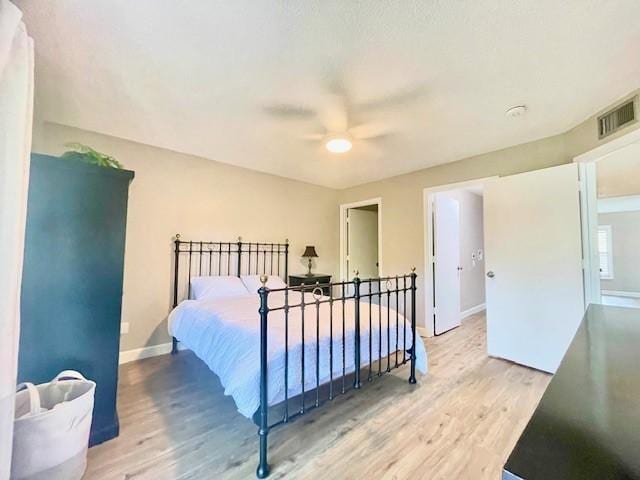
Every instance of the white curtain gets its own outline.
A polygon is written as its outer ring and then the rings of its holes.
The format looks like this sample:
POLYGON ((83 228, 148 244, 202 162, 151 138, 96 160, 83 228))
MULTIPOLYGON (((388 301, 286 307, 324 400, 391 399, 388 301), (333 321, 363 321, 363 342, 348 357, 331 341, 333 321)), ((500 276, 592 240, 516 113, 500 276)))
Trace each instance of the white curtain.
POLYGON ((8 479, 11 461, 12 437, 20 320, 20 292, 24 243, 33 107, 33 43, 27 34, 20 10, 7 0, 0 0, 0 479, 8 479))

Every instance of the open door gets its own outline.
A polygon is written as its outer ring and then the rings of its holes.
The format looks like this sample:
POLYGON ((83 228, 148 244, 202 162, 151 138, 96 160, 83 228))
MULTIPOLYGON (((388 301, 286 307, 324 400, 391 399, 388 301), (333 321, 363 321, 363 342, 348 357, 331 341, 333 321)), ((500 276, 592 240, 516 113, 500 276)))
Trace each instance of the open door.
POLYGON ((354 271, 358 271, 361 279, 378 278, 378 213, 377 206, 372 206, 365 208, 351 208, 347 210, 347 271, 352 277, 354 271))
POLYGON ((485 257, 488 280, 486 285, 488 355, 503 358, 544 371, 555 372, 584 314, 578 171, 576 163, 560 166, 496 179, 486 185, 484 201, 485 235, 485 257))
POLYGON ((444 193, 439 193, 435 195, 433 210, 434 218, 434 309, 434 330, 437 335, 461 325, 460 297, 460 217, 458 200, 444 193))

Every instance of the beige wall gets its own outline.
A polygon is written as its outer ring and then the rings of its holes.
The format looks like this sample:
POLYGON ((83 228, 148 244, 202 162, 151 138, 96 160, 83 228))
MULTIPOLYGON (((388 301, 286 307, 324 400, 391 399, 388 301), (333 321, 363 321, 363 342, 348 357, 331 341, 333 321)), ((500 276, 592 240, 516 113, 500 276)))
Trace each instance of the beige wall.
POLYGON ((460 254, 462 270, 460 276, 460 310, 464 311, 485 303, 484 243, 483 214, 483 196, 466 191, 456 191, 460 207, 460 254), (482 260, 477 259, 473 262, 472 253, 476 254, 479 249, 483 252, 482 260))
POLYGON ((614 279, 608 280, 601 279, 601 289, 608 290, 640 293, 640 272, 638 268, 640 261, 640 214, 639 210, 631 212, 626 212, 598 214, 598 225, 610 225, 612 232, 613 274, 614 279))
MULTIPOLYGON (((610 141, 620 137, 636 129, 640 128, 640 122, 636 122, 609 136, 602 140, 598 140, 597 117, 611 108, 611 104, 597 112, 589 118, 568 131, 564 134, 566 146, 566 153, 569 159, 595 148, 610 141)), ((618 101, 612 103, 612 105, 620 103, 633 96, 640 94, 640 88, 620 98, 618 101)))
MULTIPOLYGON (((602 140, 598 140, 597 129, 597 116, 609 108, 608 106, 574 128, 562 134, 528 143, 438 166, 347 189, 340 192, 340 203, 348 203, 375 197, 382 197, 382 215, 383 235, 381 249, 384 274, 406 273, 413 266, 417 267, 419 293, 417 298, 418 324, 424 325, 424 292, 423 288, 424 260, 423 188, 492 176, 505 176, 572 162, 574 157, 628 133, 640 127, 639 121, 602 140)), ((620 101, 639 93, 640 89, 621 97, 620 101)))
POLYGON ((113 155, 136 174, 130 188, 126 246, 122 321, 130 324, 130 332, 121 338, 121 350, 128 350, 168 342, 165 321, 171 305, 171 239, 177 232, 185 239, 234 240, 240 235, 247 241, 281 242, 290 238, 290 272, 305 272, 305 262, 300 257, 305 245, 315 245, 319 256, 315 270, 335 274, 338 269, 338 191, 240 168, 98 134, 52 124, 35 124, 33 151, 57 155, 65 150, 63 143, 71 141, 82 142, 113 155))
POLYGON ((376 197, 382 197, 382 263, 384 270, 381 275, 406 273, 415 265, 418 276, 418 287, 417 304, 418 324, 424 327, 424 292, 423 288, 424 268, 424 251, 423 188, 497 175, 508 175, 561 164, 570 161, 565 154, 564 137, 560 135, 435 167, 344 190, 340 194, 340 203, 348 203, 376 197))
POLYGON ((233 239, 239 235, 248 240, 281 241, 288 236, 291 240, 291 272, 303 272, 305 262, 298 258, 306 244, 315 244, 320 257, 314 270, 337 274, 339 250, 339 217, 337 205, 377 197, 382 197, 382 244, 383 274, 406 273, 415 265, 418 275, 418 321, 421 326, 424 320, 423 188, 497 175, 504 176, 567 163, 575 156, 639 127, 638 122, 601 142, 597 140, 596 115, 563 134, 395 177, 339 191, 328 189, 102 135, 57 125, 36 123, 34 131, 34 151, 59 155, 64 149, 63 142, 80 141, 116 156, 129 168, 137 172, 131 188, 124 287, 123 321, 130 323, 130 333, 122 338, 122 350, 167 342, 166 316, 170 306, 170 240, 177 231, 185 238, 233 239))

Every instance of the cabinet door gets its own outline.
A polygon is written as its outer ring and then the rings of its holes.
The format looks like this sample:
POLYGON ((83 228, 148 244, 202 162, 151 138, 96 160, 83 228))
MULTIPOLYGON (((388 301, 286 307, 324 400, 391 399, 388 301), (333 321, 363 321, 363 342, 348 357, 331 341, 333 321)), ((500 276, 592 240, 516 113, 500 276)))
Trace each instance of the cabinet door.
POLYGON ((29 193, 21 306, 22 313, 19 358, 19 381, 45 382, 64 369, 78 370, 97 383, 92 434, 93 443, 117 434, 116 396, 123 272, 124 247, 128 186, 133 172, 116 171, 52 157, 33 155, 29 193))

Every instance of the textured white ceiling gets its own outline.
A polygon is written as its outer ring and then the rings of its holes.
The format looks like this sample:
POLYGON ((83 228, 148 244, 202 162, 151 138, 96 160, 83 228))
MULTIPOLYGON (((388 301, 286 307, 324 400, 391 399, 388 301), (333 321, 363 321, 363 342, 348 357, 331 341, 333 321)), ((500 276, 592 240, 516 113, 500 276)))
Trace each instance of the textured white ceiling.
POLYGON ((596 163, 597 181, 598 198, 636 195, 640 195, 640 143, 634 143, 618 150, 602 158, 596 163))
POLYGON ((39 119, 61 123, 220 161, 337 188, 348 187, 563 132, 640 85, 640 0, 566 0, 368 1, 211 1, 108 0, 15 1, 25 13, 27 26, 36 43, 36 115, 39 119), (336 90, 347 93, 351 106, 350 127, 365 121, 391 134, 377 140, 356 141, 350 153, 336 156, 325 151, 320 143, 303 139, 306 134, 322 132, 322 126, 344 123, 336 90), (523 118, 509 119, 503 114, 509 106, 526 103, 529 111, 523 118), (282 118, 267 112, 287 105, 300 107, 282 118))

